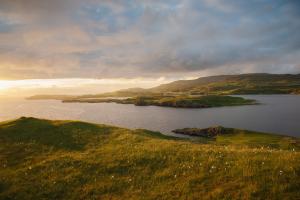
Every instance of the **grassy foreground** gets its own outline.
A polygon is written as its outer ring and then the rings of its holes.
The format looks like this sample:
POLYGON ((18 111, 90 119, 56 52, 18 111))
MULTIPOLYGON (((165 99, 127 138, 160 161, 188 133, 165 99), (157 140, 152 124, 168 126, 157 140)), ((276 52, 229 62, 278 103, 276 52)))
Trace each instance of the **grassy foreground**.
POLYGON ((143 130, 131 130, 108 126, 74 121, 53 121, 30 118, 21 118, 14 121, 0 123, 0 199, 281 199, 300 199, 300 162, 299 139, 237 130, 232 133, 217 138, 213 141, 194 141, 172 138, 154 132, 143 130))

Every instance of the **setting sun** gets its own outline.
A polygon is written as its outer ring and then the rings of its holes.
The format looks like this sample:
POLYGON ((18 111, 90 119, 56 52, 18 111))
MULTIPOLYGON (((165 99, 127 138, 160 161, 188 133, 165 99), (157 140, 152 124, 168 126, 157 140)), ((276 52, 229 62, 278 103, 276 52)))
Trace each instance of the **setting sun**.
POLYGON ((0 90, 4 90, 9 88, 10 86, 9 81, 1 81, 0 79, 0 90))
POLYGON ((152 87, 172 81, 172 79, 166 79, 164 76, 159 78, 132 78, 100 79, 94 79, 74 78, 66 79, 37 79, 15 80, 0 80, 0 93, 8 95, 9 94, 15 96, 26 96, 30 95, 43 93, 44 94, 52 93, 69 94, 75 94, 98 93, 109 92, 121 89, 134 88, 138 87, 147 88, 152 87))

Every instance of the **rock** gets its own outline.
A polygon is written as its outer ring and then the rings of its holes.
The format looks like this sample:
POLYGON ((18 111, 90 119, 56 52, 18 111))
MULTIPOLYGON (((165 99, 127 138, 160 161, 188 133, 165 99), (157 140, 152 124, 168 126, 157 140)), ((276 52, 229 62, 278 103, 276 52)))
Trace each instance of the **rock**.
POLYGON ((215 127, 211 127, 203 129, 195 128, 190 128, 178 129, 171 131, 177 134, 181 134, 193 136, 197 136, 210 138, 217 137, 215 136, 220 135, 228 133, 229 128, 225 128, 221 126, 217 126, 215 127))

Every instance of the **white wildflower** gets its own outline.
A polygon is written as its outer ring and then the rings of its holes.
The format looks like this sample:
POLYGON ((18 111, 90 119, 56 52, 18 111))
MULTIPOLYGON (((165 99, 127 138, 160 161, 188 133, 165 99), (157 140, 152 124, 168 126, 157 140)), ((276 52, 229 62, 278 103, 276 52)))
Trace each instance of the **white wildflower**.
POLYGON ((281 170, 279 172, 281 176, 283 173, 283 171, 281 170))

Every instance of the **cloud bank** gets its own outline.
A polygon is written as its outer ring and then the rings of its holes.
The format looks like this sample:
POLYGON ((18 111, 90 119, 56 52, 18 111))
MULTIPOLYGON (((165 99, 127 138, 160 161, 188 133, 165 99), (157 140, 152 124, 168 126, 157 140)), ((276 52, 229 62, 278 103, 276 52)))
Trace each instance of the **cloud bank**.
POLYGON ((181 78, 191 76, 200 76, 216 74, 249 73, 258 72, 281 73, 300 73, 300 3, 296 0, 263 0, 241 1, 227 0, 157 0, 153 1, 141 0, 83 0, 0 0, 0 79, 62 78, 111 78, 160 77, 181 78))

